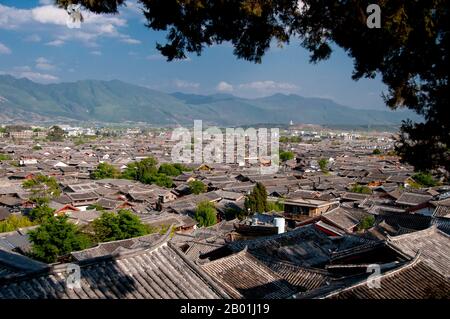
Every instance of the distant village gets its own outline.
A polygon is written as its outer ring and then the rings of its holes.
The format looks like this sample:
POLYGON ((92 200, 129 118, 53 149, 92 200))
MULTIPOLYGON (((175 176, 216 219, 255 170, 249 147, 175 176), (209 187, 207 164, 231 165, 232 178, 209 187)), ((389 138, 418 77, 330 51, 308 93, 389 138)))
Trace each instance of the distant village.
POLYGON ((276 174, 260 174, 259 163, 214 164, 172 163, 171 152, 173 145, 170 129, 133 127, 123 128, 56 126, 49 127, 7 126, 0 127, 0 299, 31 298, 51 298, 94 299, 98 298, 163 299, 193 298, 200 299, 395 299, 448 299, 450 295, 450 191, 447 171, 418 172, 395 155, 393 133, 334 130, 318 126, 292 125, 280 130, 280 167, 276 174), (74 265, 79 269, 79 281, 68 285, 68 269, 74 265))

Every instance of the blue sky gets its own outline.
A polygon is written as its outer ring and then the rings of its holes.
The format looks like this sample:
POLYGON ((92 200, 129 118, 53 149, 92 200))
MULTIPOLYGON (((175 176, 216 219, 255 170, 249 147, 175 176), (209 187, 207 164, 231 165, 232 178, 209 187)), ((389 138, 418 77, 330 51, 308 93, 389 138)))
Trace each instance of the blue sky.
POLYGON ((84 13, 85 21, 80 28, 70 28, 66 26, 67 12, 52 6, 51 0, 19 1, 0 0, 0 73, 23 77, 42 83, 51 83, 92 79, 105 80, 116 79, 167 92, 177 91, 202 94, 229 93, 244 97, 257 97, 280 93, 291 93, 304 96, 330 98, 339 103, 358 108, 385 109, 381 94, 385 87, 379 79, 363 79, 357 82, 351 80, 352 62, 341 49, 335 49, 331 59, 315 65, 308 63, 308 53, 294 39, 289 46, 282 48, 271 48, 260 65, 237 59, 232 52, 232 47, 228 44, 207 48, 201 56, 191 55, 188 60, 167 63, 155 48, 156 41, 164 43, 165 33, 152 31, 144 26, 144 19, 135 0, 127 0, 128 6, 121 9, 119 15, 96 15, 84 13))

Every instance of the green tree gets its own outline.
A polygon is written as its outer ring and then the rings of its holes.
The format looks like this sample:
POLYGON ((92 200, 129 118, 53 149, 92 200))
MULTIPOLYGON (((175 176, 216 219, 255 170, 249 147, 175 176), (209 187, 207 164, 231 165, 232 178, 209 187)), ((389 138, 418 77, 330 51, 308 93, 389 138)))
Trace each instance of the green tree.
POLYGON ((318 161, 318 162, 320 169, 323 173, 328 173, 328 163, 329 163, 328 159, 323 158, 318 161))
POLYGON ((382 153, 380 149, 377 148, 373 150, 372 154, 375 155, 380 155, 382 153))
POLYGON ((207 227, 211 226, 217 223, 217 212, 215 208, 214 204, 208 201, 203 201, 198 204, 195 212, 194 219, 198 222, 200 226, 207 227))
POLYGON ((146 235, 149 231, 148 227, 142 223, 138 217, 128 210, 119 210, 117 214, 110 212, 105 212, 98 218, 92 222, 92 227, 94 231, 96 240, 100 242, 105 242, 130 238, 146 235))
POLYGON ((35 224, 26 217, 21 215, 11 214, 5 220, 1 221, 0 222, 0 233, 14 231, 20 228, 33 226, 35 224))
POLYGON ((105 163, 99 163, 95 170, 91 172, 91 178, 96 180, 100 179, 111 178, 116 178, 120 177, 120 173, 118 169, 112 165, 104 162, 105 163))
POLYGON ((73 251, 82 250, 90 246, 90 242, 87 236, 81 233, 77 227, 77 226, 69 222, 66 216, 60 216, 54 217, 46 218, 40 226, 36 229, 28 232, 29 237, 32 244, 32 255, 37 259, 48 263, 52 263, 56 261, 58 257, 66 255, 73 251))
POLYGON ((267 204, 268 204, 267 211, 275 211, 280 212, 284 211, 284 202, 282 200, 278 200, 275 202, 268 201, 267 204))
POLYGON ((158 170, 158 173, 167 175, 168 176, 177 176, 183 173, 183 171, 190 171, 191 169, 179 163, 173 163, 175 164, 168 163, 164 163, 162 164, 161 164, 158 170))
POLYGON ((207 190, 207 186, 202 182, 197 180, 193 180, 188 183, 191 193, 196 194, 205 193, 207 190))
POLYGON ((35 201, 41 198, 52 198, 60 196, 61 190, 57 181, 54 177, 38 174, 32 178, 27 180, 22 183, 23 188, 29 190, 32 194, 31 199, 35 201))
POLYGON ((139 181, 145 184, 155 184, 162 187, 172 187, 173 183, 172 179, 168 176, 164 174, 158 172, 156 166, 158 162, 155 158, 151 157, 129 164, 128 164, 122 175, 122 178, 131 179, 139 181))
POLYGON ((256 183, 256 184, 250 194, 246 196, 246 198, 244 204, 245 208, 247 212, 256 213, 260 213, 265 212, 269 210, 269 206, 267 202, 267 192, 265 186, 261 183, 256 183))
MULTIPOLYGON (((388 90, 382 94, 386 103, 391 108, 407 107, 423 116, 424 121, 419 123, 408 121, 403 124, 396 148, 403 160, 411 163, 419 170, 443 167, 450 172, 450 144, 449 83, 448 79, 450 36, 448 30, 449 13, 447 1, 438 0, 420 1, 405 1, 387 0, 378 2, 382 15, 380 28, 369 28, 367 10, 371 0, 330 1, 326 0, 293 0, 279 1, 247 0, 225 1, 187 0, 140 0, 147 26, 154 30, 167 32, 167 44, 157 44, 157 49, 169 60, 184 59, 189 52, 200 54, 207 46, 229 42, 234 48, 234 53, 237 57, 259 63, 274 41, 281 46, 296 40, 311 53, 310 61, 314 63, 330 58, 333 44, 341 48, 353 59, 354 71, 351 77, 355 80, 380 76, 388 90)), ((80 3, 87 9, 97 13, 115 13, 124 0, 87 1, 83 0, 55 0, 59 5, 65 7, 71 3, 80 3)))
POLYGON ((290 160, 294 158, 294 153, 290 151, 280 151, 280 152, 279 156, 280 160, 284 162, 285 161, 290 160))
POLYGON ((41 223, 46 219, 54 216, 54 212, 55 210, 51 208, 45 203, 40 203, 34 208, 30 211, 29 215, 28 215, 31 220, 38 223, 41 223))
POLYGON ((361 220, 359 226, 358 224, 358 229, 361 230, 369 229, 370 228, 374 226, 375 222, 375 217, 371 215, 365 217, 361 220))
POLYGON ((438 182, 434 179, 433 175, 427 172, 418 172, 412 176, 412 179, 416 182, 422 187, 433 187, 438 185, 438 182))
POLYGON ((10 156, 6 154, 0 154, 0 161, 12 160, 10 159, 12 159, 11 156, 10 156))
POLYGON ((372 194, 372 191, 368 186, 356 184, 350 188, 350 192, 364 194, 372 194))
POLYGON ((65 132, 60 127, 55 125, 50 128, 47 134, 47 139, 50 141, 63 141, 65 136, 65 132))

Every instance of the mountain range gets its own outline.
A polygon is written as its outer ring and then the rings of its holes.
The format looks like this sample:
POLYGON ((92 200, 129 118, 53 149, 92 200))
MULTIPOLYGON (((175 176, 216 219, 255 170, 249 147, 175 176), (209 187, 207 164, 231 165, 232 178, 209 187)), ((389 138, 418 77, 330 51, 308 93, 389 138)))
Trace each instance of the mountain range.
POLYGON ((144 122, 155 125, 192 124, 194 119, 200 119, 209 124, 224 126, 248 125, 262 123, 287 124, 291 121, 298 123, 328 125, 399 125, 403 119, 421 120, 416 114, 410 111, 401 111, 357 109, 339 104, 329 99, 304 97, 292 94, 277 94, 262 98, 248 99, 226 94, 203 95, 179 93, 166 93, 116 80, 107 81, 91 80, 84 80, 70 83, 42 84, 23 78, 18 78, 8 75, 0 75, 0 122, 26 121, 30 122, 68 120, 73 121, 114 123, 133 122, 144 122))

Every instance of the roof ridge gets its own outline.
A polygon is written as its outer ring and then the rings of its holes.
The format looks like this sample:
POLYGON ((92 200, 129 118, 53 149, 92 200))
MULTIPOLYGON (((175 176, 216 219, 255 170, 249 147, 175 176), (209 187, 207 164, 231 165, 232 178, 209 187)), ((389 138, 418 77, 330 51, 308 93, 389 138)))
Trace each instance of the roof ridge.
MULTIPOLYGON (((400 272, 413 266, 417 264, 422 261, 420 257, 420 252, 418 252, 413 259, 407 261, 398 267, 395 268, 387 271, 384 273, 379 275, 379 279, 387 277, 399 272, 400 272)), ((352 289, 368 283, 367 282, 368 276, 360 281, 355 283, 352 285, 344 287, 340 289, 335 290, 330 293, 321 296, 321 298, 329 297, 343 292, 352 289)), ((425 266, 427 265, 424 262, 425 266)))

